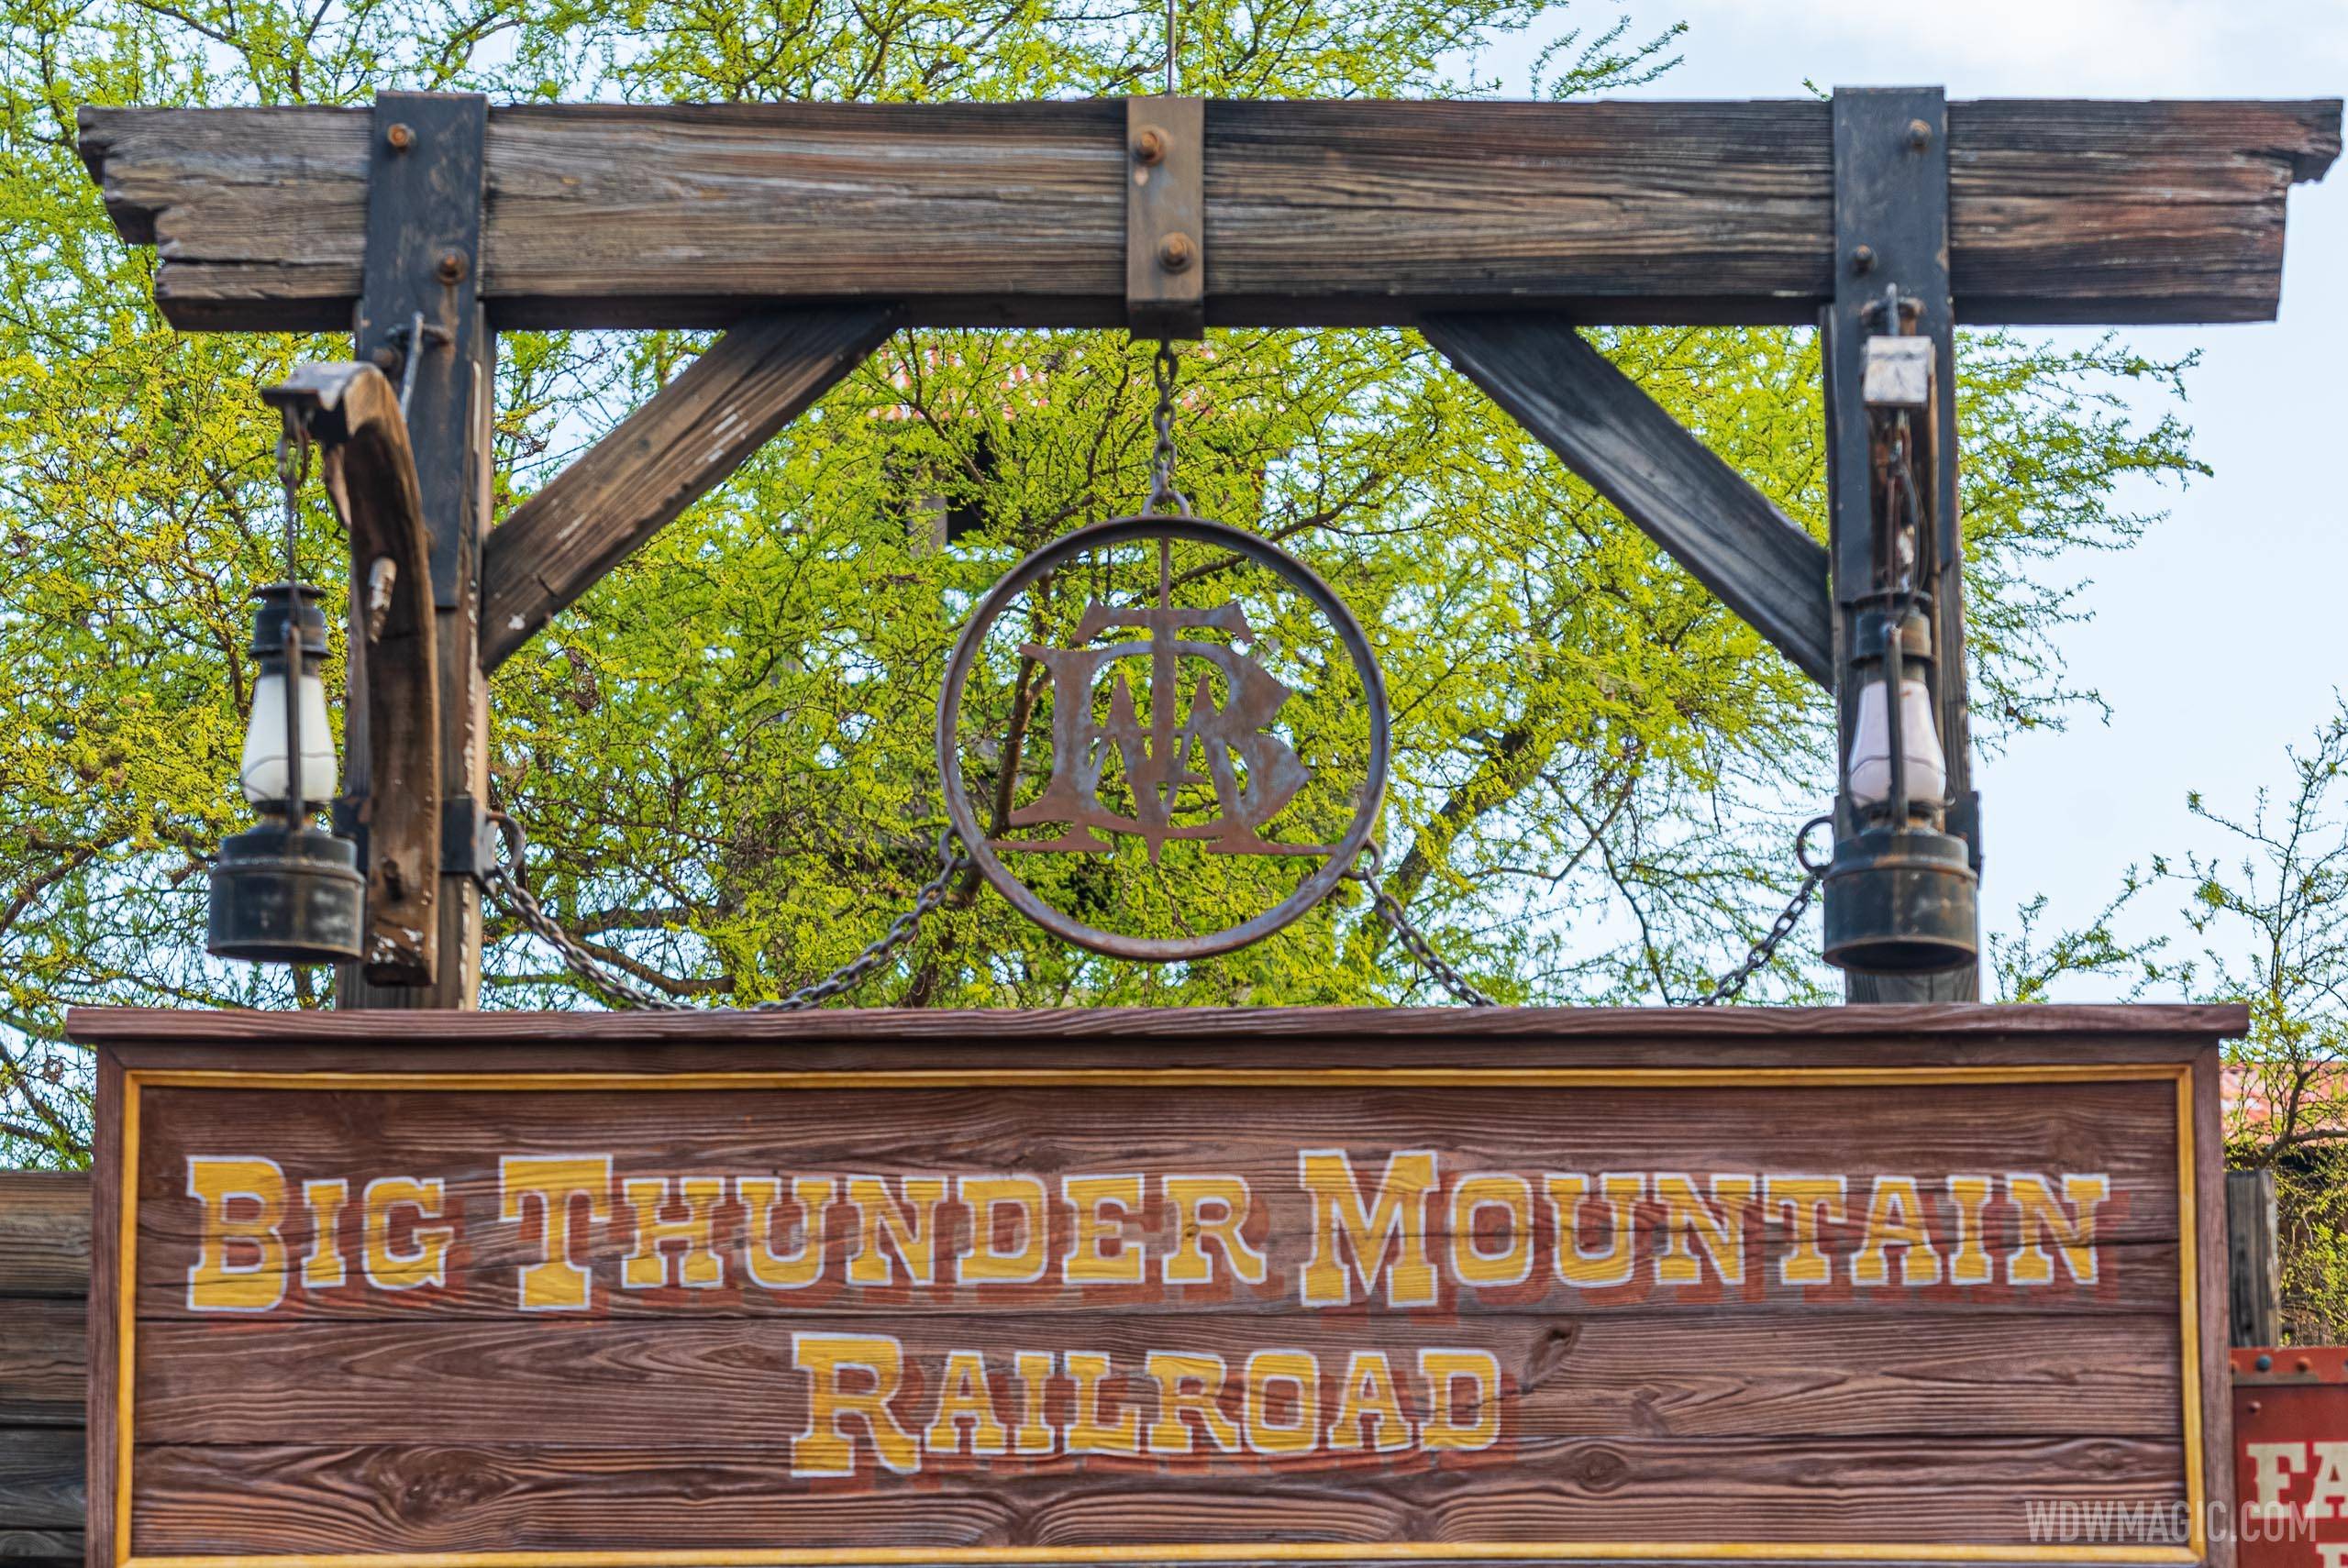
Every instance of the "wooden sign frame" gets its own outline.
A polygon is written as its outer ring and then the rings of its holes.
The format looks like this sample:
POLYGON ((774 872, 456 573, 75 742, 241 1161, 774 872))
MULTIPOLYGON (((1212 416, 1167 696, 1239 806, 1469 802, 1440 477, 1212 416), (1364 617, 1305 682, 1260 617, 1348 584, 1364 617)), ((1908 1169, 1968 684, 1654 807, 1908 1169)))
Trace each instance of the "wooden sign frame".
MULTIPOLYGON (((71 1018, 72 1036, 97 1049, 100 1080, 92 1324, 91 1562, 101 1568, 739 1568, 757 1563, 937 1563, 1687 1561, 2232 1563, 2232 1540, 2209 1522, 2232 1518, 2219 1045, 2246 1026, 2239 1007, 1855 1007, 1795 1010, 1192 1010, 1032 1013, 820 1012, 793 1016, 426 1015, 405 1018, 82 1010, 71 1018), (677 1509, 674 1548, 556 1546, 266 1551, 182 1550, 207 1527, 161 1512, 140 1478, 156 1446, 140 1439, 141 1388, 172 1370, 149 1345, 132 1283, 140 1279, 140 1196, 126 1180, 148 1138, 169 1138, 196 1089, 328 1096, 346 1108, 371 1094, 555 1095, 685 1091, 1053 1089, 1180 1095, 1235 1085, 1264 1093, 1306 1088, 1332 1108, 1402 1086, 1417 1099, 1497 1088, 1527 1104, 1534 1090, 1769 1094, 1792 1087, 1960 1098, 1986 1086, 2043 1086, 2040 1098, 2174 1084, 2179 1497, 2192 1536, 2177 1544, 2023 1543, 2009 1520, 1981 1539, 1951 1539, 1945 1518, 1920 1540, 1721 1538, 1276 1540, 990 1540, 971 1544, 693 1542, 692 1510, 677 1509), (164 1550, 134 1551, 132 1517, 176 1532, 164 1550)), ((266 1323, 161 1323, 165 1346, 247 1343, 266 1323)), ((252 1540, 266 1535, 274 1486, 236 1505, 252 1540)), ((656 1334, 670 1320, 636 1301, 615 1330, 656 1334)), ((332 1402, 335 1373, 305 1372, 298 1387, 332 1402)), ((396 1119, 353 1111, 358 1140, 396 1119)), ((1345 1317, 1357 1334, 1407 1315, 1345 1317)), ((2000 1483, 2019 1488, 2033 1476, 2015 1459, 2000 1483)), ((2077 1453, 2099 1444, 2084 1438, 2045 1444, 2077 1453)), ((231 1384, 216 1368, 195 1374, 207 1388, 231 1384)), ((2092 1484, 2049 1470, 2036 1478, 2061 1485, 2092 1484)), ((480 1125, 476 1100, 448 1111, 480 1125)), ((2088 1330, 2056 1311, 2045 1328, 2088 1330)), ((340 1442, 369 1429, 355 1412, 340 1442)), ((171 1197, 150 1169, 150 1200, 171 1197)), ((1214 1481, 1243 1499, 1250 1483, 1214 1481)))

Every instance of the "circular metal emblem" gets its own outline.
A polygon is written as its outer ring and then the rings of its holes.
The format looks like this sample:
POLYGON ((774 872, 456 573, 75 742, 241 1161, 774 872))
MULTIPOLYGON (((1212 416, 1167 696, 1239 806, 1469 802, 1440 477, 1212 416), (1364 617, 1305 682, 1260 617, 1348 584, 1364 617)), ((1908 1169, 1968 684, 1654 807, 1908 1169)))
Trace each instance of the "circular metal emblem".
MULTIPOLYGON (((949 817, 981 875, 1024 916, 1066 941, 1110 956, 1160 962, 1195 959, 1238 949, 1277 932, 1327 898, 1370 842, 1386 781, 1390 733, 1381 674, 1370 645, 1348 608, 1315 573, 1283 550, 1241 529, 1185 515, 1150 514, 1113 519, 1067 534, 1024 558, 990 591, 957 640, 939 700, 936 754, 949 817), (1173 602, 1170 554, 1175 540, 1205 545, 1267 569, 1312 605, 1333 629, 1358 679, 1368 717, 1368 769, 1343 832, 1332 843, 1294 844, 1266 837, 1264 831, 1314 775, 1271 725, 1292 691, 1237 646, 1255 636, 1238 603, 1180 609, 1173 602), (1020 655, 1042 665, 1055 701, 1050 777, 1043 791, 1008 814, 1015 824, 1061 824, 1058 838, 990 838, 964 786, 960 732, 965 690, 992 628, 1022 594, 1080 558, 1121 545, 1151 541, 1160 544, 1156 601, 1115 608, 1096 597, 1088 603, 1070 648, 1022 646, 1020 655), (1168 939, 1106 932, 1052 906, 1005 865, 1002 853, 1109 854, 1118 835, 1142 838, 1154 865, 1166 842, 1198 842, 1209 854, 1318 856, 1323 863, 1273 907, 1224 929, 1168 939), (1177 822, 1173 804, 1179 790, 1211 786, 1215 814, 1201 822, 1177 822), (1102 676, 1126 658, 1146 661, 1148 721, 1142 721, 1123 675, 1102 676), (1114 757, 1131 799, 1123 812, 1100 799, 1102 768, 1114 757), (1187 712, 1179 719, 1186 664, 1191 667, 1187 712), (1203 754, 1206 772, 1189 771, 1189 757, 1203 754)), ((1015 782, 1020 760, 1015 751, 997 760, 1015 782)))

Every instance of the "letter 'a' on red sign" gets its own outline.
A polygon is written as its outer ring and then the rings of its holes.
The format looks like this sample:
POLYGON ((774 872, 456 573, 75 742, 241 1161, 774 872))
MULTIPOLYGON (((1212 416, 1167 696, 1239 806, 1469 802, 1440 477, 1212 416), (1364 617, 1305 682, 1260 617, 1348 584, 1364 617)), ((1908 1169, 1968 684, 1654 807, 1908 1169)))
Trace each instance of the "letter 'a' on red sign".
MULTIPOLYGON (((1379 1562, 2127 1562, 2232 1567, 2236 1478, 2225 1387, 2218 1051, 2239 1009, 1922 1009, 1890 1027, 1871 1010, 1133 1012, 1104 1033, 1088 1015, 413 1016, 371 1020, 364 1041, 308 1017, 83 1010, 70 1027, 96 1050, 101 1082, 92 1520, 99 1562, 129 1568, 748 1568, 748 1564, 1379 1562), (2048 1539, 2088 1504, 2160 1529, 2124 1546, 2048 1539)), ((2256 1452, 2242 1483, 2261 1497, 2348 1496, 2348 1445, 2289 1435, 2256 1452)))

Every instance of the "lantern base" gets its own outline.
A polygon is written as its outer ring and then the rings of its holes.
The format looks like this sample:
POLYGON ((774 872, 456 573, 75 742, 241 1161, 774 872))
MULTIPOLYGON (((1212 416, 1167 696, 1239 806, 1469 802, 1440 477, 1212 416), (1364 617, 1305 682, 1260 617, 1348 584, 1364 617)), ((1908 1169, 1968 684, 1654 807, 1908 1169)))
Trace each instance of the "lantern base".
POLYGON ((365 879, 357 869, 357 848, 349 840, 313 829, 266 823, 227 839, 209 876, 210 901, 207 951, 215 956, 262 963, 309 964, 358 960, 361 953, 365 879))
POLYGON ((1866 974, 1926 974, 1962 968, 1977 960, 1977 877, 1972 869, 1966 840, 1925 828, 1871 827, 1835 844, 1833 860, 1823 878, 1824 959, 1838 967, 1866 974))

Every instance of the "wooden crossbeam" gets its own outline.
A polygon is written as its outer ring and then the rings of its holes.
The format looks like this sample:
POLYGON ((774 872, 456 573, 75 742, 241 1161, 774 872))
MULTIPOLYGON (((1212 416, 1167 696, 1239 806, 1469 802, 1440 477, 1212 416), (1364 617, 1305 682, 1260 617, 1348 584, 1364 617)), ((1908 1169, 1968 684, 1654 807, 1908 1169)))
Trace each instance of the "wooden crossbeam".
POLYGON ((1833 668, 1827 551, 1589 345, 1568 322, 1554 315, 1431 315, 1422 325, 1426 337, 1450 361, 1813 679, 1831 687, 1833 668))
MULTIPOLYGON (((1127 156, 1124 104, 1114 100, 996 105, 511 105, 489 111, 482 295, 497 327, 719 326, 775 307, 899 301, 909 324, 1113 326, 1124 323, 1127 156)), ((1204 109, 1205 319, 1220 326, 1403 324, 1437 310, 1553 309, 1589 323, 1811 323, 1833 293, 1831 105, 1794 103, 1213 102, 1204 109)), ((2341 104, 1992 100, 1948 105, 1952 277, 1959 319, 1975 324, 2267 320, 2278 302, 2287 188, 2321 174, 2340 150, 2341 104)), ((349 322, 364 259, 371 116, 363 108, 82 109, 81 149, 125 237, 161 248, 158 297, 175 326, 223 329, 333 329, 349 322)))
POLYGON ((548 621, 697 499, 722 481, 756 449, 862 360, 891 331, 891 313, 877 306, 781 313, 738 325, 491 533, 483 549, 481 648, 483 669, 494 668, 548 621))

